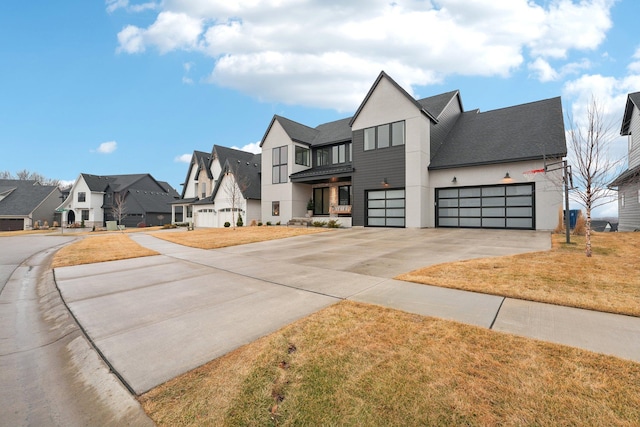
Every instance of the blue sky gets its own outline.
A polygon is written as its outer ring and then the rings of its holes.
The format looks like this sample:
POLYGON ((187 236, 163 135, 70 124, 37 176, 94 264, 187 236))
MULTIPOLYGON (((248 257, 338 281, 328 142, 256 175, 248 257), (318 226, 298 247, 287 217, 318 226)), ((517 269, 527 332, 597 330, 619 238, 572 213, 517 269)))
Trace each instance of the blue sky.
MULTIPOLYGON (((82 172, 96 174, 149 173, 181 190, 188 164, 183 162, 194 150, 209 151, 214 144, 255 150, 274 113, 311 126, 352 115, 381 69, 418 98, 460 89, 464 107, 484 111, 562 95, 564 110, 579 120, 591 95, 597 97, 618 130, 627 93, 640 90, 640 37, 637 30, 640 3, 635 0, 539 0, 449 0, 367 1, 307 0, 235 1, 193 0, 34 1, 0 3, 0 171, 30 170, 51 178, 72 181, 82 172)), ((614 145, 615 155, 624 155, 627 141, 620 139, 614 145)), ((608 207, 602 213, 614 213, 615 207, 608 207)))

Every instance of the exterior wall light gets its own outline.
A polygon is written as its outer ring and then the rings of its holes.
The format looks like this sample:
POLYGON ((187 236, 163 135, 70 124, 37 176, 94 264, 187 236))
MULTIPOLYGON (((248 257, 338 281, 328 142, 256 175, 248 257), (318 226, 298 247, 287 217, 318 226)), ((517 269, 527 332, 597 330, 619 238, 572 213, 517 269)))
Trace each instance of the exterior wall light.
POLYGON ((451 182, 451 183, 455 184, 457 183, 457 179, 456 176, 454 176, 451 182))
POLYGON ((509 172, 506 172, 505 177, 504 175, 504 179, 511 179, 509 172))
POLYGON ((386 187, 390 185, 389 184, 387 178, 385 177, 382 182, 382 185, 386 187))

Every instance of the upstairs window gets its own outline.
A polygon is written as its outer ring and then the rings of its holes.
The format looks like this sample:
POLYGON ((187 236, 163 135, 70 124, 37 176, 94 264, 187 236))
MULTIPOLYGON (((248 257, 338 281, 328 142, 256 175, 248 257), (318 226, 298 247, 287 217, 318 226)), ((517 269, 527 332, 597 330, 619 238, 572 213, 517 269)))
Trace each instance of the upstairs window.
POLYGON ((77 194, 78 202, 86 202, 86 192, 78 192, 77 194))
POLYGON ((202 199, 206 198, 206 184, 204 181, 201 185, 201 197, 202 199))
POLYGON ((393 146, 400 146, 405 144, 405 122, 403 121, 391 123, 364 129, 364 151, 387 148, 393 146))
POLYGON ((310 151, 308 148, 297 146, 295 146, 295 162, 297 165, 310 166, 310 151))
POLYGON ((288 181, 288 176, 287 159, 288 153, 287 146, 273 148, 272 155, 272 184, 285 183, 288 181))
POLYGON ((332 147, 332 164, 338 164, 352 161, 351 160, 351 143, 342 144, 338 145, 332 147))
POLYGON ((331 152, 329 147, 323 147, 325 148, 321 148, 317 149, 316 154, 316 166, 325 166, 330 164, 330 158, 331 152))

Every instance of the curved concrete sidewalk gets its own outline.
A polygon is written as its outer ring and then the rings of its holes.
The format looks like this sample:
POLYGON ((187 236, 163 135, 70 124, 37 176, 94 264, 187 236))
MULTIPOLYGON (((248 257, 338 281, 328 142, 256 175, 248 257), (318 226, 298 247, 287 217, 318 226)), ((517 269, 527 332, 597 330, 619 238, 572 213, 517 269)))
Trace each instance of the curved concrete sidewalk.
POLYGON ((213 250, 199 250, 170 243, 146 234, 137 234, 130 236, 142 245, 158 251, 160 256, 56 269, 57 283, 68 305, 102 353, 136 393, 142 393, 170 379, 342 299, 377 304, 419 314, 444 318, 640 361, 640 318, 629 317, 509 299, 482 294, 414 284, 390 279, 398 274, 429 264, 464 259, 548 249, 550 245, 549 234, 534 232, 430 229, 426 230, 353 229, 213 250))

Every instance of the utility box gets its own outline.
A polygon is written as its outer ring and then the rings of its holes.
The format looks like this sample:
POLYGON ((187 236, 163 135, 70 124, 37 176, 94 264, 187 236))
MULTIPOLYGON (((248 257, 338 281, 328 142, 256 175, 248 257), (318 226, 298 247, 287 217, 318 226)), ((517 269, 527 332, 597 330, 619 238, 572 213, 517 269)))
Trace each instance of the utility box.
POLYGON ((107 232, 108 231, 117 231, 118 229, 117 225, 117 221, 106 221, 107 232))

